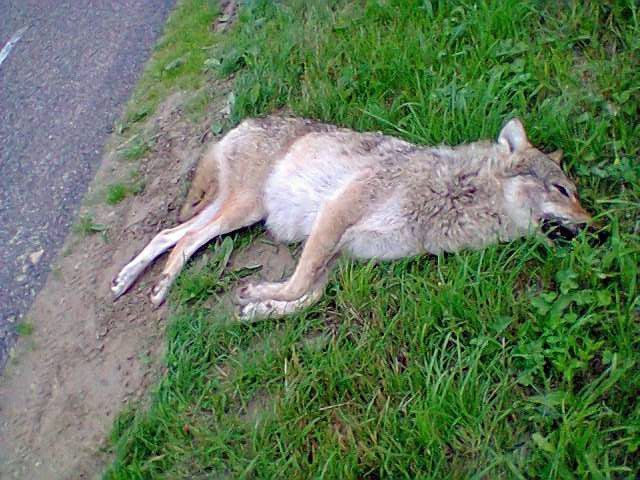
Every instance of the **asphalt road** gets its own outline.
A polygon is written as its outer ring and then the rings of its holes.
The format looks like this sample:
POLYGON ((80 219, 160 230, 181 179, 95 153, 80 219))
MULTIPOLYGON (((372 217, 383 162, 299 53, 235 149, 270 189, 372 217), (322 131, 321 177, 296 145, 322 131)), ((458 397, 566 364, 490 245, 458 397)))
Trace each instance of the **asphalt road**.
POLYGON ((43 284, 50 267, 73 221, 83 195, 99 164, 104 144, 132 89, 173 5, 175 0, 0 0, 0 49, 21 29, 27 28, 0 66, 0 372, 5 363, 8 350, 15 339, 15 325, 27 311, 33 299, 43 284))

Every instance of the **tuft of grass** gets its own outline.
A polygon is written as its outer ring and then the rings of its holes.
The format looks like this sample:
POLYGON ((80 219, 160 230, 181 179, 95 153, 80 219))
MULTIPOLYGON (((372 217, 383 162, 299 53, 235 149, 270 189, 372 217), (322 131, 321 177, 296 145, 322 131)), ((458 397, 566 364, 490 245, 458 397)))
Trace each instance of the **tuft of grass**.
POLYGON ((129 194, 129 190, 128 186, 121 182, 112 184, 107 187, 106 196, 106 202, 110 205, 114 205, 120 203, 129 194))
POLYGON ((79 218, 77 223, 73 227, 73 231, 77 234, 82 236, 86 236, 91 235, 97 233, 104 233, 107 229, 106 225, 98 223, 95 223, 93 216, 89 214, 82 214, 79 218))
POLYGON ((230 237, 226 237, 222 242, 217 242, 209 248, 209 252, 202 255, 196 264, 190 269, 179 277, 176 283, 175 294, 172 300, 179 304, 191 303, 205 300, 213 294, 227 290, 231 287, 233 277, 223 274, 228 262, 234 247, 234 243, 230 237))
POLYGON ((24 337, 31 336, 34 330, 33 324, 32 324, 28 322, 21 322, 16 325, 16 332, 19 336, 24 337))
POLYGON ((130 195, 139 195, 144 189, 144 180, 140 178, 140 173, 134 170, 131 174, 131 179, 126 182, 116 182, 108 186, 105 193, 105 201, 110 205, 116 205, 130 195))
POLYGON ((130 161, 138 160, 144 156, 151 148, 152 140, 146 139, 138 133, 128 139, 123 146, 118 151, 123 158, 130 161))
MULTIPOLYGON (((341 261, 321 302, 285 320, 247 325, 231 322, 226 313, 204 306, 205 299, 227 289, 238 273, 225 270, 227 252, 219 243, 204 263, 186 271, 172 293, 174 312, 167 334, 166 377, 159 383, 149 410, 130 412, 118 421, 112 439, 115 459, 104 478, 633 478, 640 469, 640 270, 640 172, 638 168, 640 23, 636 2, 440 1, 395 0, 362 2, 274 1, 245 2, 233 31, 209 51, 206 68, 235 78, 233 118, 264 114, 285 106, 300 114, 363 130, 380 130, 420 143, 459 143, 496 135, 505 118, 521 115, 536 145, 564 149, 569 171, 577 180, 584 202, 604 223, 609 237, 599 244, 590 233, 552 248, 534 238, 488 248, 482 251, 377 264, 341 261)), ((235 237, 235 248, 247 240, 235 237)))

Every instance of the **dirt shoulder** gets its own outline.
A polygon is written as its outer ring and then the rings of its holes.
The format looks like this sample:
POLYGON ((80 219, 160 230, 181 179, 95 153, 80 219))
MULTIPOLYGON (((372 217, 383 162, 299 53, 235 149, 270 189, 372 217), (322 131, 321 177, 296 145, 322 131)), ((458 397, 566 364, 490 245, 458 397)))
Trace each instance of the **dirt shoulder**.
MULTIPOLYGON (((107 459, 103 451, 105 437, 111 429, 114 417, 127 402, 140 399, 159 374, 166 307, 154 310, 147 298, 150 278, 157 276, 163 262, 156 262, 151 271, 126 295, 114 303, 108 286, 114 274, 148 242, 152 236, 167 225, 174 224, 190 173, 211 133, 209 129, 211 114, 201 124, 193 124, 184 118, 185 95, 175 94, 162 104, 156 116, 148 122, 146 128, 156 138, 151 150, 139 163, 139 175, 146 185, 143 192, 111 207, 101 202, 91 207, 94 222, 107 227, 106 232, 83 236, 74 233, 69 236, 48 280, 26 317, 33 326, 33 333, 21 340, 0 384, 0 477, 15 478, 93 478, 107 459)), ((130 168, 114 152, 106 154, 87 196, 94 196, 130 168)), ((213 101, 212 111, 220 110, 213 101)))

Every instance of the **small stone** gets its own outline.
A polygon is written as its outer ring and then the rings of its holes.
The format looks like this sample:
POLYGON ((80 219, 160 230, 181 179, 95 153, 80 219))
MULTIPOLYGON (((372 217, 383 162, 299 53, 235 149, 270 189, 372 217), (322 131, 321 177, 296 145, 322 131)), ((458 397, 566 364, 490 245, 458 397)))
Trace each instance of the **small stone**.
POLYGON ((37 265, 41 259, 44 253, 44 249, 39 250, 29 254, 29 260, 33 265, 37 265))
POLYGON ((26 275, 18 275, 15 279, 16 283, 20 285, 26 283, 27 279, 26 275))

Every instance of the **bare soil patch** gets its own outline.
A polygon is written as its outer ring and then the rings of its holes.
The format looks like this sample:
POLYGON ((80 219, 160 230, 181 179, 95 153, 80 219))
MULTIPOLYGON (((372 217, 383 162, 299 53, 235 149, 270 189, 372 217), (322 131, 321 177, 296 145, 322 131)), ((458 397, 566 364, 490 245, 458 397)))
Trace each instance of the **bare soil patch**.
MULTIPOLYGON (((47 281, 26 318, 34 327, 33 335, 21 339, 0 383, 0 478, 92 478, 99 476, 108 457, 105 451, 105 438, 111 428, 114 417, 127 402, 144 399, 145 392, 162 374, 161 362, 167 307, 153 308, 147 296, 162 267, 163 259, 158 260, 125 296, 114 303, 109 287, 111 279, 158 231, 177 222, 177 215, 188 186, 190 174, 205 146, 213 138, 209 126, 224 114, 225 95, 222 91, 211 105, 204 121, 196 125, 186 119, 183 107, 188 99, 184 94, 174 94, 159 107, 157 115, 146 123, 145 131, 156 139, 150 151, 139 163, 140 176, 146 184, 143 192, 111 207, 101 202, 90 208, 95 222, 109 227, 105 235, 95 234, 84 237, 74 234, 70 235, 47 281)), ((261 244, 243 252, 243 258, 231 261, 233 265, 259 263, 263 265, 262 275, 281 277, 294 265, 287 248, 261 244)), ((125 178, 131 167, 112 150, 106 154, 88 195, 89 199, 119 178, 125 178)))

